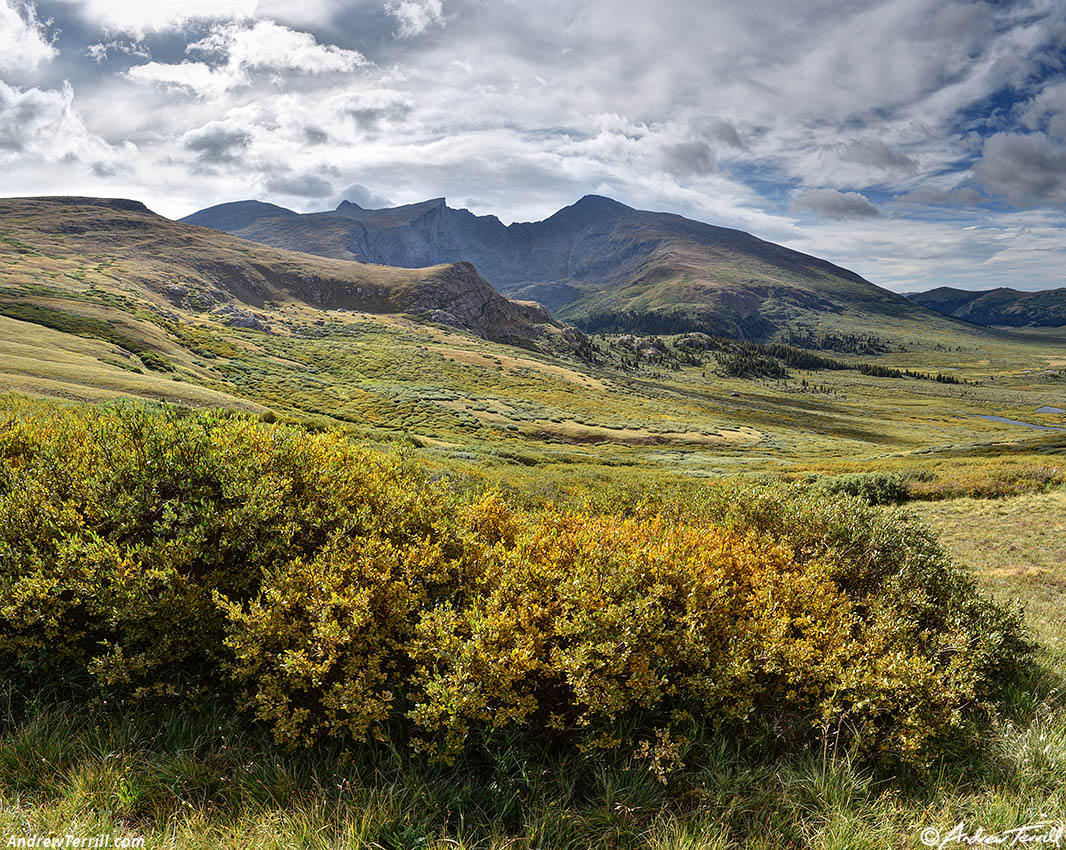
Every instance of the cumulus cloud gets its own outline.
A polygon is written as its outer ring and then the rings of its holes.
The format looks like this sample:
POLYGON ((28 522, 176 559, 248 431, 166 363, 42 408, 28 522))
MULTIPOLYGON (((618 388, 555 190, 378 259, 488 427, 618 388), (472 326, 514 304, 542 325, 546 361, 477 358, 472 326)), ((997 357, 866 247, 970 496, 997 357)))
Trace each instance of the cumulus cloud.
POLYGON ((1066 205, 1066 145, 1050 138, 1043 132, 1025 133, 998 133, 985 140, 981 156, 973 170, 975 180, 990 193, 1019 208, 1066 205))
POLYGON ((117 150, 86 128, 82 118, 73 107, 74 91, 68 83, 60 90, 44 90, 36 87, 22 90, 10 86, 0 80, 0 156, 7 154, 8 167, 14 162, 40 162, 83 165, 98 163, 113 164, 121 152, 130 153, 128 149, 117 150))
POLYGON ((0 75, 6 76, 33 72, 43 63, 50 61, 58 54, 47 31, 46 25, 39 20, 35 5, 19 0, 0 0, 0 75))
POLYGON ((190 53, 213 53, 224 57, 228 68, 243 71, 254 69, 286 70, 314 74, 350 72, 369 63, 361 53, 329 44, 320 44, 311 33, 297 31, 270 21, 258 21, 250 26, 245 22, 216 25, 208 36, 189 45, 186 51, 190 53))
POLYGON ((1022 117, 1023 123, 1030 129, 1046 128, 1047 132, 1055 138, 1066 141, 1066 82, 1057 82, 1046 86, 1024 107, 1022 117))
POLYGON ((834 189, 809 189, 798 195, 792 202, 793 209, 804 212, 810 212, 822 217, 835 220, 851 220, 871 218, 880 216, 879 210, 862 194, 854 192, 841 192, 834 189))
POLYGON ((445 22, 442 0, 390 0, 385 6, 386 12, 395 18, 399 26, 397 33, 398 37, 411 37, 421 34, 434 25, 443 26, 445 22))
POLYGON ((325 180, 313 174, 303 174, 305 175, 275 177, 267 180, 266 189, 270 192, 297 197, 312 198, 323 198, 333 194, 333 186, 325 180))
POLYGON ((358 51, 318 43, 312 34, 293 30, 270 21, 259 21, 254 23, 238 22, 215 25, 208 36, 188 44, 186 53, 214 58, 217 62, 199 61, 184 61, 177 63, 150 62, 130 68, 126 75, 135 81, 183 88, 202 96, 217 98, 229 90, 249 85, 253 71, 286 72, 311 75, 348 73, 368 64, 368 60, 358 51))
POLYGON ((170 89, 184 90, 192 94, 216 99, 245 80, 243 76, 236 78, 225 69, 217 70, 202 62, 161 63, 153 61, 130 68, 127 73, 128 78, 136 82, 148 84, 158 84, 170 89))
POLYGON ((387 197, 373 192, 364 185, 356 183, 351 185, 342 192, 340 200, 350 202, 365 209, 379 209, 392 206, 393 202, 387 197))

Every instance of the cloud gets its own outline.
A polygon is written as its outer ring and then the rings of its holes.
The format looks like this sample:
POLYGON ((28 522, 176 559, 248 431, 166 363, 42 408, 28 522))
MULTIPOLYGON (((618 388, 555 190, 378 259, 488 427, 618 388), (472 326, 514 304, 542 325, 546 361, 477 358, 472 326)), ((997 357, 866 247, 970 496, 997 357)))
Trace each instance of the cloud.
POLYGON ((6 153, 21 162, 78 163, 110 162, 115 159, 116 151, 102 139, 88 130, 73 106, 74 90, 68 83, 62 90, 44 90, 36 87, 23 90, 12 87, 0 80, 0 156, 6 153))
POLYGON ((792 208, 796 210, 810 212, 822 217, 835 220, 852 220, 870 218, 881 216, 879 210, 862 194, 854 192, 842 192, 832 189, 810 189, 804 191, 792 201, 792 208))
POLYGON ((56 57, 58 52, 47 33, 46 25, 39 20, 35 5, 19 0, 0 0, 0 75, 7 77, 34 72, 42 64, 56 57))
POLYGON ((213 122, 203 127, 190 132, 184 138, 183 146, 188 150, 197 154, 197 161, 211 165, 237 163, 251 143, 251 135, 244 129, 227 125, 221 122, 213 122))
POLYGON ((360 129, 368 131, 377 129, 382 122, 396 122, 404 120, 413 110, 413 105, 401 94, 394 91, 378 90, 363 92, 350 100, 345 109, 345 113, 352 118, 360 129))
POLYGON ((143 59, 151 59, 151 54, 147 47, 141 42, 132 40, 114 39, 108 41, 91 44, 86 47, 86 53, 98 64, 107 60, 111 53, 118 53, 143 59))
POLYGON ((257 0, 66 0, 77 5, 80 14, 96 23, 108 32, 129 34, 140 40, 153 31, 180 28, 197 19, 215 20, 245 18, 252 16, 256 12, 257 0))
POLYGON ((189 45, 186 52, 216 54, 225 57, 227 68, 244 71, 251 69, 287 70, 310 74, 347 73, 368 64, 367 59, 357 51, 319 43, 312 34, 293 30, 270 21, 259 21, 250 26, 245 22, 216 25, 208 36, 189 45))
POLYGON ((386 12, 397 20, 399 27, 397 35, 402 38, 420 35, 432 26, 437 25, 443 27, 445 23, 442 0, 390 0, 385 6, 386 12))
POLYGON ((393 202, 385 196, 373 192, 365 186, 360 184, 352 184, 342 192, 340 200, 349 201, 365 209, 379 209, 392 206, 393 202))
POLYGON ((969 207, 988 200, 982 193, 972 186, 963 186, 949 190, 945 190, 933 187, 920 187, 907 193, 895 196, 894 200, 906 204, 918 206, 932 205, 958 207, 969 207))
POLYGON ((985 140, 981 156, 973 170, 974 178, 985 190, 1018 208, 1045 206, 1066 207, 1066 145, 1050 138, 1043 132, 1026 133, 998 133, 985 140))
POLYGON ((724 119, 716 118, 709 121, 709 132, 714 138, 730 147, 741 150, 747 150, 747 144, 741 137, 733 123, 724 119))
POLYGON ((696 176, 709 174, 717 171, 717 159, 714 149, 705 141, 696 140, 692 141, 669 144, 663 147, 663 165, 665 170, 678 176, 696 176))
POLYGON ((1046 86, 1023 108, 1022 119, 1024 125, 1030 129, 1046 128, 1048 133, 1055 138, 1066 141, 1066 82, 1057 82, 1046 86))
POLYGON ((841 159, 866 165, 882 170, 906 173, 915 173, 918 169, 918 161, 890 147, 880 139, 866 138, 862 139, 854 139, 846 143, 837 144, 836 150, 841 159))
POLYGON ((226 70, 217 70, 202 62, 183 62, 170 64, 153 61, 130 68, 126 73, 128 78, 138 83, 155 84, 171 89, 182 89, 196 95, 211 98, 217 98, 241 83, 245 78, 241 77, 237 78, 226 70))
POLYGON ((270 178, 266 183, 266 188, 269 192, 298 197, 313 198, 321 198, 329 196, 333 193, 332 185, 320 177, 309 174, 298 176, 270 178))
POLYGON ((349 73, 360 67, 368 65, 368 60, 358 51, 318 43, 312 34, 293 30, 270 21, 260 21, 253 24, 246 22, 213 25, 210 34, 186 46, 186 54, 203 54, 218 61, 184 61, 176 63, 151 62, 130 68, 126 76, 136 81, 186 89, 203 97, 217 98, 230 90, 246 86, 252 82, 252 72, 261 71, 270 72, 276 81, 283 79, 277 74, 287 72, 312 75, 349 73))

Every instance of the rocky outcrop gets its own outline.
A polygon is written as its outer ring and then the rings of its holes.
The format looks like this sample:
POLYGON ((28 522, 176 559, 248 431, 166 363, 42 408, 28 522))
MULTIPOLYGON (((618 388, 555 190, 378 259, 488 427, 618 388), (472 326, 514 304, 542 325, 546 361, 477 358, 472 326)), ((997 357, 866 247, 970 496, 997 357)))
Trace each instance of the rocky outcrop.
POLYGON ((257 330, 267 333, 272 333, 270 325, 252 312, 229 305, 216 309, 212 314, 225 324, 232 327, 257 330))
POLYGON ((557 325, 548 311, 538 304, 510 300, 497 293, 487 281, 481 277, 471 263, 462 262, 450 265, 423 279, 409 294, 403 307, 405 312, 423 316, 446 325, 473 332, 485 338, 503 341, 534 338, 540 333, 539 326, 557 325))

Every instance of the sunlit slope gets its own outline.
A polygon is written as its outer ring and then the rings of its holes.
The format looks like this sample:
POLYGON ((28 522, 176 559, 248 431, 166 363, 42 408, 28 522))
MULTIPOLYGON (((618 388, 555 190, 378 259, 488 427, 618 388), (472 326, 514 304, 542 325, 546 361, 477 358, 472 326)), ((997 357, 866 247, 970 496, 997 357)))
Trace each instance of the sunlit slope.
POLYGON ((264 411, 263 406, 231 394, 184 380, 172 372, 157 372, 140 367, 138 358, 119 346, 98 339, 84 338, 29 322, 23 322, 0 316, 0 392, 48 396, 83 402, 103 402, 132 397, 197 406, 225 407, 253 412, 264 411))
POLYGON ((142 300, 159 314, 191 315, 251 327, 266 320, 262 314, 286 304, 300 304, 328 310, 344 309, 386 314, 406 313, 426 317, 491 338, 532 343, 554 324, 546 311, 500 297, 468 264, 439 264, 429 268, 403 269, 336 261, 260 246, 207 229, 174 222, 154 214, 136 201, 80 198, 0 199, 0 283, 7 298, 42 295, 41 287, 94 296, 102 290, 142 300))

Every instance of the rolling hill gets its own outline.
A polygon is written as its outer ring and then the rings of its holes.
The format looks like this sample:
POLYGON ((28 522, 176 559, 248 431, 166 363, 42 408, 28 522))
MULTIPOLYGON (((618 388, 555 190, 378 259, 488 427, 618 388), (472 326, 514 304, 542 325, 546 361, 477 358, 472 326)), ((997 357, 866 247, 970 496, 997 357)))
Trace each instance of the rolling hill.
POLYGON ((940 287, 924 292, 914 293, 909 296, 914 302, 948 316, 986 326, 1029 327, 1051 327, 1066 326, 1066 288, 1040 291, 1020 291, 1009 288, 999 288, 982 291, 971 291, 940 287))
POLYGON ((564 319, 587 331, 663 333, 697 331, 753 340, 790 338, 811 345, 818 331, 927 324, 930 331, 942 330, 947 323, 922 307, 829 262, 756 238, 750 234, 686 219, 678 215, 637 210, 602 196, 589 195, 540 222, 505 225, 493 216, 481 216, 448 207, 443 198, 389 209, 365 210, 347 201, 328 212, 303 214, 252 200, 209 207, 182 220, 263 243, 329 257, 408 267, 467 260, 503 294, 539 301, 564 319))
MULTIPOLYGON (((270 248, 224 234, 171 221, 128 199, 58 198, 0 198, 0 392, 10 390, 93 401, 132 396, 185 403, 263 410, 262 364, 272 356, 265 353, 361 327, 396 327, 420 323, 432 328, 453 328, 458 336, 517 345, 526 350, 572 350, 575 334, 556 323, 541 305, 517 303, 500 295, 467 263, 441 264, 422 269, 399 269, 329 259, 270 248), (236 364, 261 363, 250 373, 235 372, 236 364)), ((310 369, 281 357, 279 363, 306 377, 310 369)), ((284 394, 271 397, 266 403, 290 406, 284 394)))
POLYGON ((351 310, 371 313, 415 315, 501 341, 529 344, 556 323, 540 305, 516 302, 501 296, 466 262, 434 264, 426 268, 391 268, 361 263, 343 262, 256 245, 244 240, 179 223, 154 214, 139 202, 119 199, 71 198, 0 199, 0 250, 17 258, 0 269, 4 297, 10 298, 13 286, 30 284, 31 278, 69 281, 85 280, 87 290, 95 287, 86 279, 86 260, 97 258, 100 273, 117 281, 164 314, 176 311, 243 327, 261 327, 266 320, 257 313, 267 306, 291 300, 323 310, 351 310))

